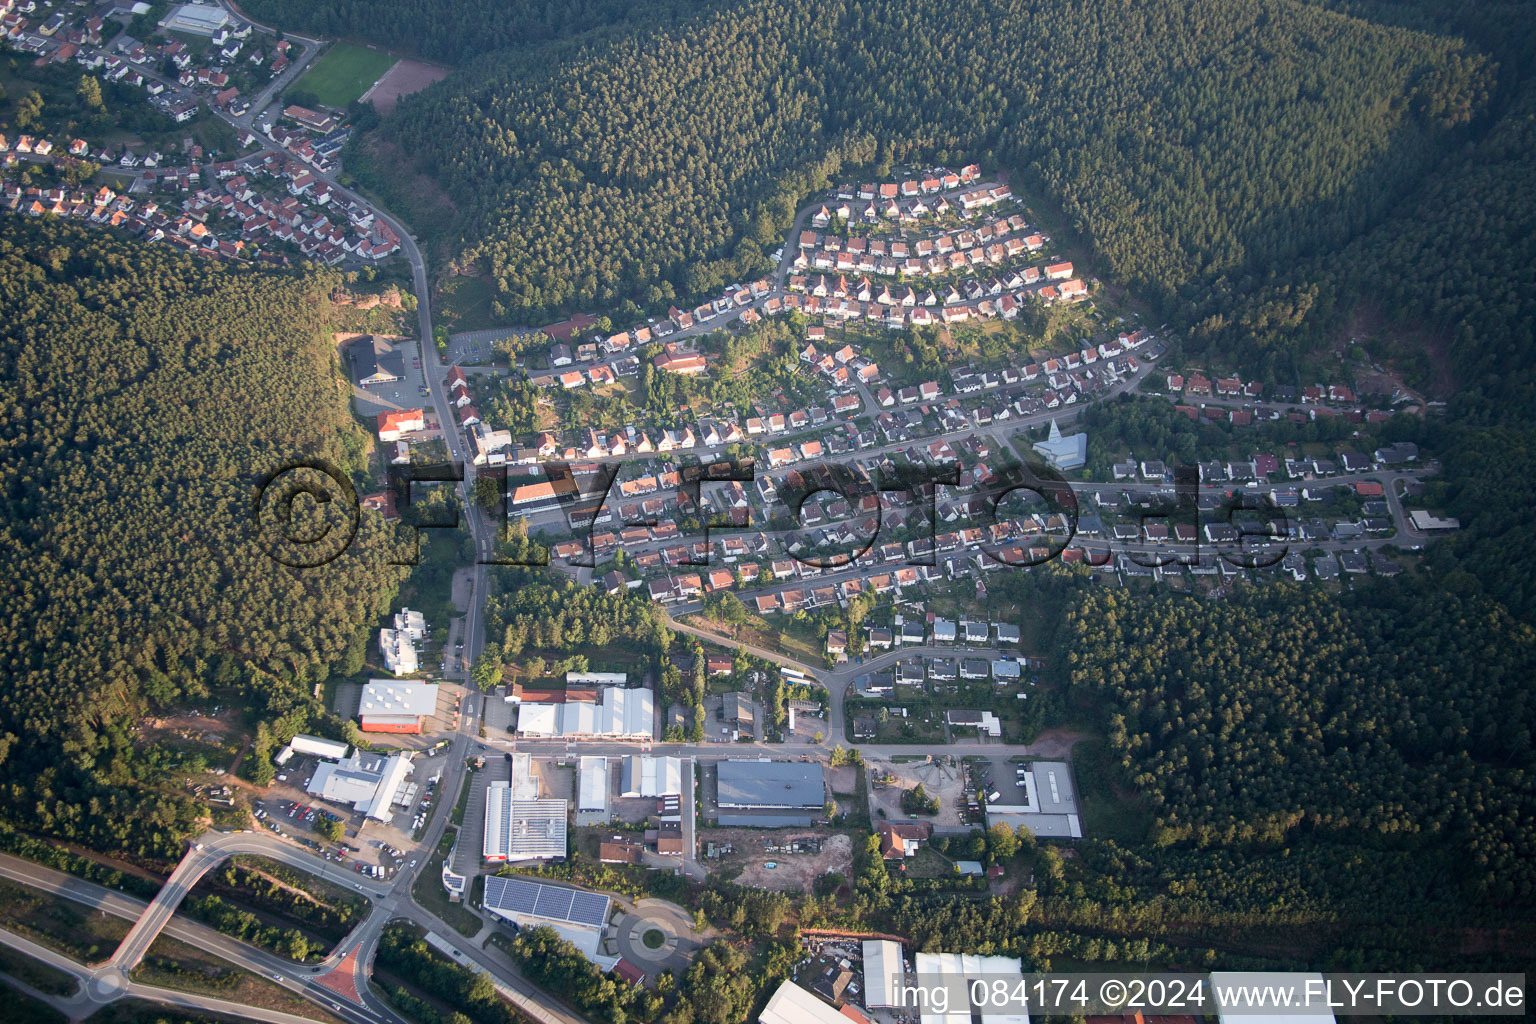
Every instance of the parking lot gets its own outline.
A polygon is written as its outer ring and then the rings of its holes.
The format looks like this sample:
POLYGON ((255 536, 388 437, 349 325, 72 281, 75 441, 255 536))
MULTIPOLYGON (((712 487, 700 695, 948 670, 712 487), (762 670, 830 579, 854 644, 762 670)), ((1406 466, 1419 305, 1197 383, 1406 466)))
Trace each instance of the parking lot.
POLYGON ((495 342, 504 338, 534 333, 532 329, 499 328, 455 333, 450 336, 448 344, 448 363, 466 366, 478 365, 488 362, 493 354, 495 342))
POLYGON ((1018 783, 1017 769, 1019 765, 1005 757, 998 757, 971 758, 971 770, 977 777, 977 782, 983 782, 983 777, 990 778, 989 792, 996 792, 1000 795, 996 801, 989 801, 988 807, 1003 807, 1021 805, 1025 803, 1025 790, 1018 783))
POLYGON ((414 340, 392 341, 391 348, 402 356, 404 374, 401 380, 367 387, 353 386, 353 395, 359 414, 366 419, 374 418, 381 412, 404 409, 423 408, 428 410, 428 429, 412 436, 419 438, 440 436, 435 414, 429 407, 425 391, 424 370, 421 364, 419 347, 414 340))

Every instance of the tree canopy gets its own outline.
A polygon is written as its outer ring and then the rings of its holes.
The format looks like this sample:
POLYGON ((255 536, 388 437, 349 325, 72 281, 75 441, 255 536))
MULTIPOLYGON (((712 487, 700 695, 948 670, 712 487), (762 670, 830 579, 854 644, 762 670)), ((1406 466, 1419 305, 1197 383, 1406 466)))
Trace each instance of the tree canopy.
POLYGON ((279 564, 264 549, 252 523, 253 494, 260 476, 297 457, 315 457, 358 471, 367 440, 350 415, 320 323, 331 283, 325 275, 262 272, 182 255, 67 225, 7 217, 0 224, 0 318, 8 325, 0 340, 0 490, 5 506, 0 525, 0 672, 0 775, 4 812, 21 826, 105 847, 164 853, 191 826, 195 808, 179 788, 160 789, 154 773, 134 755, 133 727, 146 715, 218 694, 272 720, 312 702, 311 687, 340 662, 355 637, 384 607, 402 572, 388 564, 390 534, 380 521, 364 514, 354 543, 327 567, 306 571, 279 564))

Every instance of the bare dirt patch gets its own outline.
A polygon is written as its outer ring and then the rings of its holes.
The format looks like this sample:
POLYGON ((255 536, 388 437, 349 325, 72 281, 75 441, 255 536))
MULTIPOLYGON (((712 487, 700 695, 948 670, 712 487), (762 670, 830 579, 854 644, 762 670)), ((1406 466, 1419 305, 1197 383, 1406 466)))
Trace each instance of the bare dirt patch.
POLYGON ((373 84, 363 98, 371 103, 380 114, 389 114, 395 109, 401 97, 420 91, 430 85, 447 77, 449 68, 411 59, 402 59, 373 84))
POLYGON ((145 719, 141 726, 141 735, 148 741, 172 738, 216 744, 222 742, 233 728, 236 713, 233 708, 216 715, 199 715, 187 713, 166 717, 145 719))
POLYGON ((1366 300, 1356 305, 1344 322, 1334 347, 1341 353, 1351 341, 1360 343, 1381 369, 1363 372, 1357 382, 1357 391, 1385 395, 1400 390, 1412 398, 1422 400, 1417 388, 1422 388, 1431 398, 1446 399, 1457 390, 1457 377, 1450 351, 1450 339, 1421 325, 1407 324, 1395 319, 1373 302, 1366 300))
POLYGON ((846 878, 852 875, 852 841, 847 834, 794 830, 711 829, 701 832, 701 839, 732 844, 735 850, 718 861, 721 868, 727 870, 740 866, 742 871, 734 880, 737 884, 787 892, 809 892, 816 878, 829 872, 839 872, 846 878), (783 847, 799 839, 821 839, 821 851, 814 853, 768 852, 767 846, 783 847), (775 868, 767 868, 766 863, 775 863, 775 868))
POLYGON ((870 819, 875 824, 882 820, 900 821, 908 820, 908 814, 902 807, 903 794, 921 784, 927 796, 939 798, 939 814, 919 819, 939 827, 958 827, 963 824, 960 813, 964 810, 962 766, 958 764, 911 762, 899 763, 866 755, 867 770, 874 781, 870 819))
POLYGON ((1062 727, 1043 730, 1029 746, 1029 752, 1033 757, 1060 760, 1069 759, 1074 745, 1083 740, 1091 738, 1090 734, 1062 727))

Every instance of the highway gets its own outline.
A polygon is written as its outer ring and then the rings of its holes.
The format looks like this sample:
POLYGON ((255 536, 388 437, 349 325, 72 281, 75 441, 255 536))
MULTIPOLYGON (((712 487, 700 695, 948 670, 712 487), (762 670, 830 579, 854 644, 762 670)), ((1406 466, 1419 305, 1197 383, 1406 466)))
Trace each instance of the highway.
MULTIPOLYGON (((177 917, 163 922, 163 933, 207 951, 318 1004, 354 1024, 407 1024, 384 1003, 364 991, 365 1006, 357 1006, 340 999, 337 993, 317 981, 335 967, 339 957, 332 955, 316 965, 303 966, 229 937, 205 925, 177 917)), ((8 855, 0 855, 0 876, 120 918, 140 921, 149 905, 135 897, 8 855)), ((115 956, 97 965, 83 965, 48 949, 45 957, 15 944, 13 933, 0 932, 0 940, 74 975, 83 982, 76 999, 98 1004, 129 995, 157 1002, 172 1002, 161 996, 166 990, 135 983, 115 956)), ((227 1013, 233 1004, 210 997, 170 993, 194 1001, 175 1004, 227 1013)), ((292 862, 281 854, 295 851, 261 848, 261 854, 292 862)), ((261 1020, 301 1020, 290 1014, 277 1014, 261 1020)), ((338 950, 354 940, 350 937, 338 946, 338 950)))

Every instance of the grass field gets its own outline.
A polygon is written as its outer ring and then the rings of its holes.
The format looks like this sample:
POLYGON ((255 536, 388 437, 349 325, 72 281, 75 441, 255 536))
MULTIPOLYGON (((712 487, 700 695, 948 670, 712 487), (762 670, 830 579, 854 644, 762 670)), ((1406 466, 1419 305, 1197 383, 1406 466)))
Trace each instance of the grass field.
POLYGON ((341 108, 360 98, 367 89, 396 63, 397 58, 388 54, 363 47, 347 44, 338 44, 321 56, 293 87, 295 91, 312 92, 325 105, 341 108))

